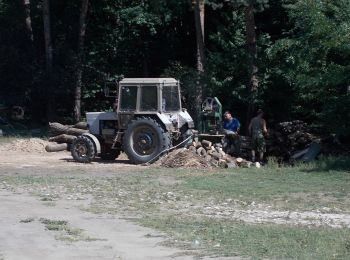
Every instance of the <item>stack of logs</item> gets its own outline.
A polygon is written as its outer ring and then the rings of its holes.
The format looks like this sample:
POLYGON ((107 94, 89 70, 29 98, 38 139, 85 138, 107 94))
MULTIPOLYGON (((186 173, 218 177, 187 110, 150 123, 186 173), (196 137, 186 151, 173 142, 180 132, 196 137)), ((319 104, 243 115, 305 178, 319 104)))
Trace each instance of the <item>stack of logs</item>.
MULTIPOLYGON (((202 157, 212 165, 218 167, 227 168, 246 167, 251 168, 249 167, 253 166, 253 163, 240 157, 236 158, 224 152, 223 147, 221 143, 213 143, 207 140, 203 140, 201 141, 195 141, 187 148, 192 152, 202 157)), ((259 164, 254 164, 255 166, 259 167, 259 164)))
POLYGON ((49 123, 50 131, 50 135, 53 136, 49 138, 49 141, 52 142, 45 147, 46 152, 56 152, 66 150, 70 150, 70 146, 73 142, 76 137, 84 133, 88 133, 87 127, 87 123, 85 122, 80 122, 74 125, 63 125, 59 123, 55 122, 53 123, 49 123))
POLYGON ((311 143, 317 139, 317 137, 309 132, 310 130, 305 122, 298 120, 287 122, 282 122, 278 124, 274 130, 269 130, 268 149, 269 155, 273 155, 282 158, 287 159, 299 151, 309 147, 311 143))

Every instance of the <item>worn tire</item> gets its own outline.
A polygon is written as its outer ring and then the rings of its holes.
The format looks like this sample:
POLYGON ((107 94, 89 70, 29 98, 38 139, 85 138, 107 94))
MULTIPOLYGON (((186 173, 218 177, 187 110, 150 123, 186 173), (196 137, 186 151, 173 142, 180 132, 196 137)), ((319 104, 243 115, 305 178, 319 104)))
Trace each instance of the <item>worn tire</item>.
POLYGON ((159 154, 171 147, 170 135, 154 120, 150 118, 146 117, 142 117, 131 121, 124 135, 123 140, 123 146, 124 150, 128 157, 133 163, 138 164, 149 162, 153 162, 159 154))
POLYGON ((85 136, 79 136, 72 142, 71 153, 72 157, 78 162, 85 163, 89 163, 95 157, 96 153, 95 145, 91 139, 85 136))

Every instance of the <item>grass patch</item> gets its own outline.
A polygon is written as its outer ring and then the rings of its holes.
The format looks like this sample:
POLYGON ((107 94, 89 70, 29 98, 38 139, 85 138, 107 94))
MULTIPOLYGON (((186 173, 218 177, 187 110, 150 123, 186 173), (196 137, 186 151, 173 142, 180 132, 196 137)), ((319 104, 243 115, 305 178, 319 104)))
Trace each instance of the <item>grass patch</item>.
POLYGON ((303 165, 299 167, 272 168, 266 167, 259 169, 249 169, 229 170, 217 172, 210 174, 193 176, 186 179, 184 185, 185 189, 191 191, 196 190, 201 192, 204 197, 214 196, 218 201, 223 201, 228 198, 239 199, 245 201, 249 204, 253 202, 265 203, 281 209, 302 210, 312 210, 326 207, 329 208, 337 208, 346 211, 350 211, 350 203, 346 199, 350 194, 350 172, 330 170, 329 171, 321 170, 315 165, 303 165))
POLYGON ((44 224, 47 230, 60 232, 54 237, 58 240, 59 240, 67 242, 72 242, 83 241, 88 242, 100 240, 104 240, 105 239, 101 239, 93 238, 84 234, 84 230, 78 228, 74 228, 69 226, 67 221, 61 220, 53 220, 42 218, 38 220, 44 224))
POLYGON ((199 220, 179 218, 172 216, 162 219, 155 219, 149 218, 142 220, 142 224, 165 232, 172 236, 175 240, 186 241, 188 246, 192 248, 205 248, 211 254, 225 256, 241 256, 256 259, 350 259, 350 233, 348 229, 313 228, 306 228, 277 225, 253 225, 230 221, 199 220))
POLYGON ((19 223, 29 223, 34 221, 36 219, 32 218, 27 218, 19 221, 21 222, 19 223))
POLYGON ((56 231, 60 231, 68 229, 68 222, 63 220, 53 220, 42 218, 40 218, 39 221, 44 224, 47 230, 56 231))

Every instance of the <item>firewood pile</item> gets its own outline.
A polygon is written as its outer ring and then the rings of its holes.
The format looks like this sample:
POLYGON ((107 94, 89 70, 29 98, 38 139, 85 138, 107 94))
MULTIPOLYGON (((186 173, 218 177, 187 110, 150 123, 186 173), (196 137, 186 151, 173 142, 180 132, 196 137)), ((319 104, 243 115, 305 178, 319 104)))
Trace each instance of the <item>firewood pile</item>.
POLYGON ((221 143, 213 143, 207 140, 203 140, 201 141, 195 141, 190 145, 186 148, 175 150, 166 155, 159 160, 158 164, 165 167, 174 168, 211 168, 218 167, 225 168, 248 167, 255 166, 260 168, 260 164, 254 164, 251 162, 239 157, 237 158, 230 155, 224 152, 223 148, 221 143))
POLYGON ((309 127, 305 122, 298 120, 287 122, 282 122, 278 124, 274 130, 269 130, 269 136, 267 142, 268 154, 281 158, 288 159, 294 154, 301 150, 308 148, 312 142, 319 138, 311 133, 309 127))
POLYGON ((49 142, 52 142, 44 147, 47 152, 56 152, 65 150, 69 150, 70 146, 73 142, 76 137, 84 133, 88 133, 87 127, 87 123, 85 122, 80 122, 74 125, 65 125, 56 122, 50 123, 49 124, 51 137, 49 138, 49 142))

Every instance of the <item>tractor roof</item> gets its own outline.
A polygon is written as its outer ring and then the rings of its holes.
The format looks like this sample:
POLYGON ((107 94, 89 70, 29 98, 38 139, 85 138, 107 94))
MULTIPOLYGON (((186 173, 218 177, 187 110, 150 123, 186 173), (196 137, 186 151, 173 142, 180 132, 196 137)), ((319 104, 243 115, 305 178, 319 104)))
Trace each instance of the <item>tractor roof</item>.
POLYGON ((178 81, 176 79, 172 78, 124 78, 123 80, 118 83, 123 84, 176 84, 178 81))

